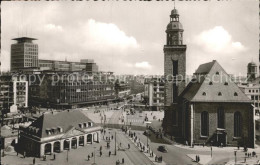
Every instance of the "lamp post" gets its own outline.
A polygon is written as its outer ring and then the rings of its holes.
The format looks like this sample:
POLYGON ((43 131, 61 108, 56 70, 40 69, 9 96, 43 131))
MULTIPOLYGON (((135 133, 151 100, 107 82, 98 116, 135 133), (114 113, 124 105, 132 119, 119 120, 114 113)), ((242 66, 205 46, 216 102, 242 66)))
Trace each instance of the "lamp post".
POLYGON ((116 131, 115 133, 115 156, 116 154, 116 131))
POLYGON ((211 147, 211 158, 212 156, 212 145, 211 147))
POLYGON ((146 131, 147 141, 147 148, 148 146, 148 133, 149 129, 148 128, 148 124, 152 124, 151 123, 150 121, 146 121, 148 122, 144 122, 146 123, 146 129, 147 127, 146 131))
POLYGON ((95 151, 96 147, 94 147, 94 164, 96 164, 95 161, 95 154, 96 156, 95 151))
POLYGON ((236 155, 237 151, 234 151, 235 161, 235 165, 237 161, 236 155))

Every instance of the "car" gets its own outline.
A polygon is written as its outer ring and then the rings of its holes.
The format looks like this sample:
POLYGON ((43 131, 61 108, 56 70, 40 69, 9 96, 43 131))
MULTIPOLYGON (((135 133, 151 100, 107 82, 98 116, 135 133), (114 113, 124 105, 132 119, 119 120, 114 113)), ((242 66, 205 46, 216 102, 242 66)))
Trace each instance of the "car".
POLYGON ((169 151, 167 150, 165 145, 161 145, 163 146, 158 146, 157 150, 161 152, 164 152, 165 153, 169 151))

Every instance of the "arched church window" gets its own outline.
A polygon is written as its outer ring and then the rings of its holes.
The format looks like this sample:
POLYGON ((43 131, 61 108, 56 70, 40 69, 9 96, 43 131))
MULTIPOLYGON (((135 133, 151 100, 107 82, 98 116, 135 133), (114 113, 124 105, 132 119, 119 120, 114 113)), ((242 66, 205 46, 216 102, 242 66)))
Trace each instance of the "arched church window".
POLYGON ((235 91, 234 96, 238 96, 238 93, 236 92, 235 91))
POLYGON ((241 137, 242 131, 242 117, 241 113, 237 111, 237 112, 234 113, 234 137, 241 137))
POLYGON ((220 92, 219 91, 218 96, 222 96, 222 93, 220 92))
POLYGON ((205 96, 206 96, 206 92, 203 92, 202 95, 205 96))
POLYGON ((209 117, 208 112, 204 111, 201 113, 201 135, 204 136, 208 136, 209 134, 209 117))
POLYGON ((173 125, 177 125, 177 111, 175 110, 173 110, 173 125))
POLYGON ((217 112, 218 127, 219 128, 225 128, 225 115, 223 107, 222 107, 218 109, 217 112))

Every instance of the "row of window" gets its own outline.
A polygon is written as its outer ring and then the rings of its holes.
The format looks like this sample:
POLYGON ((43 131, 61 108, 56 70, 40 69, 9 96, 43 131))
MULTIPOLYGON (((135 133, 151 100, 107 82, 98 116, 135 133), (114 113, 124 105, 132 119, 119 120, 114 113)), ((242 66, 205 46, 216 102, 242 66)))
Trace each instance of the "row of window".
MULTIPOLYGON (((234 92, 234 96, 238 96, 238 93, 236 92, 234 92)), ((206 92, 203 92, 202 95, 205 96, 207 95, 206 92)), ((219 91, 218 96, 222 96, 222 93, 220 92, 219 91)))
MULTIPOLYGON (((242 133, 242 117, 241 113, 237 111, 237 112, 234 113, 234 137, 241 137, 242 133)), ((203 111, 201 114, 201 136, 209 136, 209 115, 207 111, 203 111)), ((224 110, 220 110, 222 109, 218 110, 218 128, 224 128, 225 126, 225 117, 224 110)))

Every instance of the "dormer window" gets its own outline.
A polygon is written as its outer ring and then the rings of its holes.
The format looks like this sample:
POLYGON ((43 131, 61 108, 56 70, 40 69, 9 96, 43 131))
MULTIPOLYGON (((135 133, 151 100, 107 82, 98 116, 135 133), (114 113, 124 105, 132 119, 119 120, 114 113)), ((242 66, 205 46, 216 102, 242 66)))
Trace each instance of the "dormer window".
POLYGON ((58 130, 61 134, 63 131, 64 130, 60 127, 58 127, 58 130))
POLYGON ((225 82, 224 85, 228 85, 228 82, 225 82))
POLYGON ((238 96, 237 91, 236 93, 235 91, 234 96, 238 96))
POLYGON ((90 122, 88 122, 88 127, 91 127, 92 125, 92 123, 90 122))
POLYGON ((46 133, 47 135, 51 135, 51 129, 50 128, 46 128, 46 133))
POLYGON ((216 72, 216 75, 219 75, 219 72, 216 72))
POLYGON ((203 92, 202 95, 205 96, 206 96, 206 92, 203 92))
POLYGON ((210 80, 209 85, 213 85, 212 80, 211 82, 210 80))
POLYGON ((86 122, 84 123, 84 127, 87 127, 88 126, 86 122))
POLYGON ((79 125, 80 128, 83 128, 83 124, 81 122, 79 125))
POLYGON ((222 96, 222 93, 220 92, 219 91, 218 96, 222 96))

